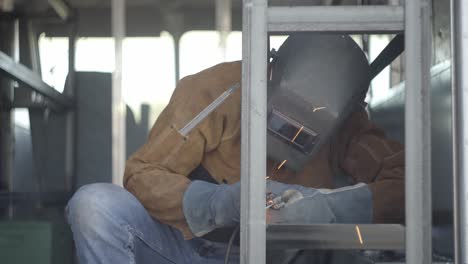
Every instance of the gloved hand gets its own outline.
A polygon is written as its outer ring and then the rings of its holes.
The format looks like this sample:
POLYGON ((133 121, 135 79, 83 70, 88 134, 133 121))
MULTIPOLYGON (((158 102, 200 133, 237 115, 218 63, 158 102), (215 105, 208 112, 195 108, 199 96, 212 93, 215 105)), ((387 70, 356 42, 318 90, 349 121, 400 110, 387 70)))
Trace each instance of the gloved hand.
POLYGON ((191 182, 183 197, 183 211, 190 229, 195 236, 202 236, 217 228, 227 226, 232 226, 240 222, 240 182, 231 185, 223 184, 218 185, 203 181, 196 180, 191 182))
POLYGON ((290 192, 291 189, 298 191, 303 195, 303 199, 291 199, 291 202, 286 202, 285 207, 278 210, 267 210, 267 219, 268 223, 282 224, 280 223, 295 224, 332 223, 370 223, 372 220, 372 195, 367 185, 362 183, 338 189, 332 190, 309 188, 296 185, 291 185, 270 181, 267 185, 267 189, 276 195, 290 192))

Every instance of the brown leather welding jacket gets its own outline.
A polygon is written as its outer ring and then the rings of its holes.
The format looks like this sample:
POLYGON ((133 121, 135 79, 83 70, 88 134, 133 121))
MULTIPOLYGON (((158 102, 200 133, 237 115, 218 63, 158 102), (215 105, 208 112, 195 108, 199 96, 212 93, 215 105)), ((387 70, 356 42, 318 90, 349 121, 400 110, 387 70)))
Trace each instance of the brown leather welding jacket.
MULTIPOLYGON (((126 164, 124 183, 125 188, 135 195, 153 217, 182 231, 186 239, 193 237, 184 217, 182 206, 183 196, 190 182, 188 175, 201 164, 218 183, 234 183, 240 181, 241 119, 241 88, 233 94, 185 137, 178 131, 215 99, 234 84, 241 82, 241 62, 231 62, 220 64, 180 80, 168 104, 156 121, 145 144, 129 158, 126 164)), ((368 120, 366 112, 362 110, 352 113, 338 132, 299 173, 283 168, 272 174, 273 162, 266 162, 267 170, 272 179, 282 182, 317 188, 333 188, 333 178, 338 173, 347 174, 353 183, 361 182, 368 183, 373 195, 373 210, 374 222, 401 222, 404 212, 404 154, 402 145, 385 137, 384 133, 368 120)))

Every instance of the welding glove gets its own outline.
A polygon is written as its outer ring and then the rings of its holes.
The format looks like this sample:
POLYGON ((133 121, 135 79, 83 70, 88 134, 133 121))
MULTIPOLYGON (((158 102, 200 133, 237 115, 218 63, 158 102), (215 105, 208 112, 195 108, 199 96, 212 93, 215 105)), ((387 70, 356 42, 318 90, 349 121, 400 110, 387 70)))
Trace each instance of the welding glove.
POLYGON ((240 213, 240 182, 231 185, 225 184, 215 184, 204 181, 195 180, 191 182, 183 197, 183 211, 187 222, 193 234, 198 237, 206 234, 219 227, 233 226, 239 223, 240 213))
POLYGON ((271 187, 271 192, 278 192, 287 193, 292 189, 300 192, 304 196, 299 199, 290 199, 291 201, 286 203, 284 207, 278 210, 268 210, 267 215, 268 224, 303 224, 326 223, 370 223, 372 220, 372 194, 366 184, 362 183, 333 190, 308 188, 296 185, 280 186, 284 184, 274 182, 266 185, 271 187))

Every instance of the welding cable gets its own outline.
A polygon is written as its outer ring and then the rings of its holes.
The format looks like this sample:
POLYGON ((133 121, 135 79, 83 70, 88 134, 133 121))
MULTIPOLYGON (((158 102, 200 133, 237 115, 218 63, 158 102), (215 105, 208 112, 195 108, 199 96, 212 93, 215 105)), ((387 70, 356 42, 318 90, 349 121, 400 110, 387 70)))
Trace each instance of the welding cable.
POLYGON ((240 224, 236 226, 236 227, 232 233, 229 240, 225 256, 224 263, 224 264, 228 264, 229 263, 229 259, 231 250, 234 240, 239 232, 240 228, 240 224))

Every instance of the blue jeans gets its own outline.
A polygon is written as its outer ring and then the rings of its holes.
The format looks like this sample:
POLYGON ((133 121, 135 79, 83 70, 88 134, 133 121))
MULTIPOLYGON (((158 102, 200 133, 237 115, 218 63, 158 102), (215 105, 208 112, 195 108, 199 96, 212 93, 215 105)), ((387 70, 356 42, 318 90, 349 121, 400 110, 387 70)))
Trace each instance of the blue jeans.
MULTIPOLYGON (((70 201, 66 210, 67 218, 73 232, 79 263, 121 264, 126 263, 149 264, 184 263, 223 263, 227 245, 223 243, 212 242, 201 238, 196 238, 189 240, 184 240, 181 232, 152 218, 136 198, 124 189, 116 185, 105 183, 97 183, 84 186, 78 190, 70 201)), ((233 245, 230 258, 230 263, 239 263, 239 248, 233 245)))

